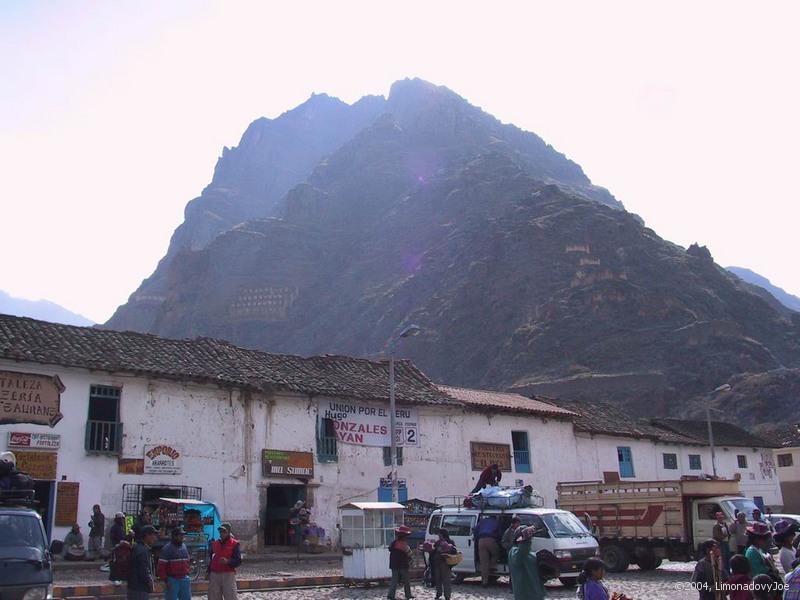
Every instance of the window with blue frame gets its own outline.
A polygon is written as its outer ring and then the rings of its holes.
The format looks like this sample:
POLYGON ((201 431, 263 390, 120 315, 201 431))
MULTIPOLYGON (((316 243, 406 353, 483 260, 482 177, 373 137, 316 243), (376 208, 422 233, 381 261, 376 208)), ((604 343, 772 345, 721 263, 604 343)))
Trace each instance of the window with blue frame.
POLYGON ((528 437, 528 433, 524 431, 512 431, 512 441, 515 469, 519 473, 532 473, 531 461, 528 437))
POLYGON ((702 465, 701 456, 696 454, 691 454, 687 457, 689 457, 689 466, 690 470, 702 470, 702 465))
POLYGON ((317 458, 320 463, 329 463, 338 461, 338 455, 337 440, 333 420, 329 419, 318 419, 317 426, 317 458))
POLYGON ((635 477, 635 474, 632 455, 632 451, 630 447, 617 447, 619 470, 620 477, 630 478, 635 477))

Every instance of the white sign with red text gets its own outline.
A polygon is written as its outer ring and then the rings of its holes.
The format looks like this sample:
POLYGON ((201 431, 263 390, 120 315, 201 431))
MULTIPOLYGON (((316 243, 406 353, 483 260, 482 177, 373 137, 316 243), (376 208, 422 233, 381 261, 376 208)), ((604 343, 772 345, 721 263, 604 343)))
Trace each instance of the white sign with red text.
POLYGON ((31 449, 56 450, 60 449, 60 434, 24 432, 10 431, 8 434, 7 448, 12 449, 16 448, 31 449))
MULTIPOLYGON (((378 407, 338 400, 319 401, 319 419, 327 419, 331 422, 337 441, 354 445, 387 447, 391 445, 389 434, 390 426, 390 415, 387 407, 378 407)), ((419 446, 419 422, 416 408, 397 407, 395 422, 396 442, 397 446, 419 446)))

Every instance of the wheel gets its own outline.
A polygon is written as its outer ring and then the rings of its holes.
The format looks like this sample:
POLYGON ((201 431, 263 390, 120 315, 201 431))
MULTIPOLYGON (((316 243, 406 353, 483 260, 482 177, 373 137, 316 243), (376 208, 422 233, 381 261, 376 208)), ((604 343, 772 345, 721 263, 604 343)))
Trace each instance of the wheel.
POLYGON ((560 577, 559 580, 565 588, 572 588, 576 586, 577 582, 577 578, 573 577, 560 577))
POLYGON ((611 545, 601 548, 601 557, 609 572, 622 572, 627 570, 630 561, 627 553, 622 547, 615 545, 611 545))
POLYGON ((660 565, 662 561, 660 558, 657 558, 653 550, 649 548, 639 548, 636 552, 636 563, 642 571, 647 571, 657 569, 660 565))

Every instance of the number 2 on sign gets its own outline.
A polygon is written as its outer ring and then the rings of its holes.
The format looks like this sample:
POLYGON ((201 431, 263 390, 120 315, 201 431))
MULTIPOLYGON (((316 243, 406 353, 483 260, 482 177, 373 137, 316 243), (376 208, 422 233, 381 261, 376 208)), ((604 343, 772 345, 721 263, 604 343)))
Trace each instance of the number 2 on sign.
POLYGON ((405 439, 407 445, 416 445, 417 441, 417 433, 416 429, 412 428, 408 428, 406 431, 406 441, 405 439))

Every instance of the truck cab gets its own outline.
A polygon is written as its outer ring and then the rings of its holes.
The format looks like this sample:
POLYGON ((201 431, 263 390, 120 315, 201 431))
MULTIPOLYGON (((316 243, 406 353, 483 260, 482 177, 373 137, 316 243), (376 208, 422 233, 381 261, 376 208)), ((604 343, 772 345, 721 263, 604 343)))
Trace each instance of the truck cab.
POLYGON ((716 523, 716 512, 724 512, 726 521, 730 524, 735 520, 736 513, 743 512, 747 515, 747 521, 753 521, 753 510, 757 508, 753 501, 745 497, 729 496, 722 497, 700 498, 692 501, 691 517, 692 525, 692 534, 695 550, 704 541, 712 538, 713 528, 716 523))
POLYGON ((33 491, 28 492, 0 492, 0 552, 0 599, 5 600, 51 600, 53 576, 51 559, 47 544, 45 529, 40 516, 33 508, 33 491))
MULTIPOLYGON (((580 520, 568 511, 544 508, 529 508, 507 509, 488 508, 480 509, 452 505, 438 508, 430 515, 426 535, 426 541, 436 541, 439 528, 447 529, 458 550, 463 553, 463 561, 452 569, 455 579, 459 581, 479 574, 480 568, 474 534, 474 530, 480 519, 492 516, 498 519, 500 536, 509 526, 513 515, 519 516, 523 526, 535 525, 543 529, 534 538, 532 546, 535 551, 546 549, 553 553, 559 560, 561 567, 561 581, 566 585, 573 585, 586 560, 597 555, 599 550, 598 543, 580 520)), ((500 559, 493 572, 494 576, 508 575, 509 571, 506 551, 501 548, 500 559)))

